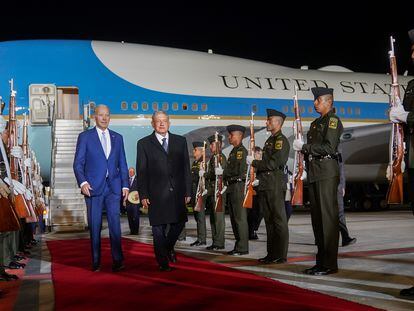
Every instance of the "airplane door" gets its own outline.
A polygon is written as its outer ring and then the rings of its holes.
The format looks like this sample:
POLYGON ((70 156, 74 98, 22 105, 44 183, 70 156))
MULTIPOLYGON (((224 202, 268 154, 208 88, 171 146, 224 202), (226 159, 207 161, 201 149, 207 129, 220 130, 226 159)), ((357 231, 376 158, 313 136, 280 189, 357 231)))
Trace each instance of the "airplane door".
POLYGON ((77 87, 57 87, 57 95, 56 118, 58 119, 75 120, 79 120, 79 91, 77 87))
POLYGON ((30 118, 32 124, 43 125, 50 124, 52 116, 52 112, 56 101, 56 86, 53 84, 31 84, 29 87, 30 118))

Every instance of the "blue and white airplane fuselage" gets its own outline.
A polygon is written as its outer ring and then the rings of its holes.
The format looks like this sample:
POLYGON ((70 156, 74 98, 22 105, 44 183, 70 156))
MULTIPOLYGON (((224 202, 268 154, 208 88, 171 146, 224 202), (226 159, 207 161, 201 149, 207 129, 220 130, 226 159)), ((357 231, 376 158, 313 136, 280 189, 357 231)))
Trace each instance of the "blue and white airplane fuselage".
MULTIPOLYGON (((298 96, 305 127, 318 115, 313 108, 313 98, 310 88, 317 86, 334 87, 335 107, 346 128, 364 125, 387 123, 388 97, 390 89, 390 77, 386 75, 348 72, 342 68, 330 67, 319 70, 294 69, 250 60, 200 52, 135 44, 93 41, 51 40, 30 40, 25 41, 13 41, 0 43, 0 94, 7 103, 10 91, 8 81, 12 77, 17 94, 16 101, 18 115, 29 111, 29 86, 33 84, 49 84, 76 87, 79 92, 79 106, 89 103, 106 104, 111 110, 111 128, 124 136, 129 166, 135 166, 135 146, 138 139, 152 132, 150 117, 155 110, 164 110, 170 115, 172 123, 171 132, 187 136, 190 145, 192 139, 204 139, 218 129, 223 132, 226 125, 233 123, 248 126, 252 107, 256 107, 256 127, 263 127, 267 107, 283 111, 288 117, 285 127, 287 135, 291 135, 294 85, 298 88, 298 96)), ((30 135, 30 144, 36 152, 46 180, 51 156, 51 127, 47 125, 32 125, 30 135)), ((262 145, 267 137, 266 130, 260 130, 257 135, 257 145, 262 145)), ((400 76, 399 81, 403 90, 411 78, 400 76)), ((8 115, 8 106, 3 113, 8 115)))

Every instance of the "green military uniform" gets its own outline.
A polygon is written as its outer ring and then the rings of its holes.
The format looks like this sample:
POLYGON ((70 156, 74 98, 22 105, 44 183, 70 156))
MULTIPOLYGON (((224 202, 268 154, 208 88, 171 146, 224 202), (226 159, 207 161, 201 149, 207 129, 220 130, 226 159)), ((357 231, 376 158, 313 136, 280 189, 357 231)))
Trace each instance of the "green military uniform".
POLYGON ((284 202, 284 192, 286 189, 286 184, 284 180, 284 169, 288 159, 290 147, 287 139, 280 130, 267 139, 263 148, 263 155, 262 160, 254 160, 251 165, 256 168, 257 175, 256 177, 259 181, 257 188, 260 206, 263 210, 267 235, 267 259, 273 261, 284 262, 287 257, 289 238, 289 234, 286 214, 284 202))
MULTIPOLYGON (((246 160, 247 154, 247 149, 241 144, 234 147, 229 155, 226 168, 222 174, 227 186, 227 207, 229 211, 232 228, 235 238, 235 244, 233 252, 242 253, 248 253, 249 249, 248 242, 249 241, 247 216, 247 212, 245 208, 243 208, 244 195, 244 191, 247 168, 246 160)), ((229 126, 227 131, 231 132, 240 130, 237 126, 235 127, 229 126)), ((240 127, 242 132, 244 133, 245 127, 240 127)))
MULTIPOLYGON (((222 200, 223 212, 215 212, 215 201, 214 196, 216 175, 215 174, 215 167, 214 154, 210 159, 207 164, 207 170, 205 174, 206 187, 207 191, 207 195, 203 197, 203 210, 209 202, 211 207, 210 218, 210 222, 212 234, 212 245, 207 249, 224 249, 225 245, 225 215, 226 197, 223 193, 222 200)), ((221 166, 224 170, 227 163, 225 155, 219 154, 221 166)), ((207 138, 211 144, 214 140, 214 135, 207 138)))
POLYGON ((332 110, 331 111, 312 122, 307 137, 307 144, 303 144, 302 151, 305 155, 307 163, 309 190, 309 195, 311 206, 311 217, 315 240, 318 250, 316 257, 316 266, 320 269, 326 269, 337 270, 337 260, 339 233, 339 216, 337 196, 337 192, 339 181, 339 155, 337 149, 343 129, 342 123, 332 110))
MULTIPOLYGON (((206 225, 205 212, 205 208, 201 208, 200 212, 194 211, 194 215, 197 225, 197 241, 202 244, 206 244, 206 225)), ((202 162, 202 159, 193 161, 191 168, 192 180, 192 199, 191 204, 195 209, 196 203, 196 197, 199 180, 199 176, 200 166, 202 162)))

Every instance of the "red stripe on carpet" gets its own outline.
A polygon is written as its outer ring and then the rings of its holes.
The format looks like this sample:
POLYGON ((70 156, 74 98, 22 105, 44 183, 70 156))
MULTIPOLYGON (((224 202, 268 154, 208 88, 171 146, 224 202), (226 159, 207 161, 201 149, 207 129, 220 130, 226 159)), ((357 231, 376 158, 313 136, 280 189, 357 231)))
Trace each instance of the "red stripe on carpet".
POLYGON ((221 265, 180 254, 172 272, 159 272, 154 256, 152 245, 142 243, 123 238, 126 270, 120 273, 112 273, 109 243, 108 239, 102 240, 102 271, 94 273, 90 271, 90 243, 88 239, 47 241, 52 260, 52 275, 55 291, 55 310, 181 310, 255 310, 259 309, 268 310, 376 310, 370 307, 282 283, 249 273, 232 269, 221 265))

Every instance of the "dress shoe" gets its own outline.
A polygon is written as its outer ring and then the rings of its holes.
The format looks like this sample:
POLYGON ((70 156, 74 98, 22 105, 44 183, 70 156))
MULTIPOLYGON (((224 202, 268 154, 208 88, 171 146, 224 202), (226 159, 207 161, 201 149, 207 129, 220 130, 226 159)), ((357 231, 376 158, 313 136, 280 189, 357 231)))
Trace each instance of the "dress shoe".
POLYGON ((17 255, 16 255, 12 258, 16 261, 21 261, 26 259, 26 257, 17 255))
POLYGON ((222 247, 214 245, 211 245, 205 248, 208 250, 220 250, 224 249, 224 246, 222 247))
POLYGON ((20 263, 13 261, 9 263, 8 267, 11 269, 24 269, 26 265, 24 263, 20 263))
POLYGON ((314 266, 310 268, 305 269, 303 272, 306 274, 313 275, 313 273, 317 270, 321 268, 317 265, 314 266))
POLYGON ((197 240, 196 241, 190 244, 190 246, 201 246, 206 245, 206 242, 201 242, 197 240))
POLYGON ((321 268, 314 270, 313 273, 308 273, 311 275, 319 276, 323 276, 336 273, 338 272, 338 269, 321 268))
POLYGON ((5 273, 0 274, 0 280, 5 281, 10 281, 19 279, 20 278, 16 275, 7 273, 8 272, 3 272, 5 273))
POLYGON ((356 238, 349 238, 343 241, 342 242, 342 247, 344 247, 350 245, 355 244, 357 240, 356 238))
POLYGON ((167 264, 165 265, 161 265, 159 266, 159 270, 162 272, 171 272, 172 270, 172 268, 167 264))
POLYGON ((114 262, 112 266, 112 271, 115 272, 119 272, 125 269, 125 267, 123 263, 124 262, 114 262))
POLYGON ((264 256, 266 257, 260 258, 259 257, 258 262, 263 263, 265 263, 269 258, 269 256, 264 256))
POLYGON ((287 262, 288 261, 284 258, 273 258, 269 257, 264 261, 262 262, 265 264, 282 264, 287 262))
POLYGON ((174 250, 171 250, 168 254, 167 256, 169 261, 173 263, 176 263, 177 262, 177 258, 176 254, 174 250))
POLYGON ((133 233, 131 230, 130 235, 139 235, 139 233, 134 231, 133 233))
POLYGON ((93 272, 99 272, 101 267, 100 266, 99 264, 93 264, 92 269, 93 272))
POLYGON ((249 253, 248 251, 241 252, 241 251, 232 250, 232 251, 227 252, 227 255, 238 256, 245 255, 249 253))
POLYGON ((414 285, 413 287, 404 289, 400 291, 400 296, 404 297, 402 298, 410 299, 414 299, 414 285))

